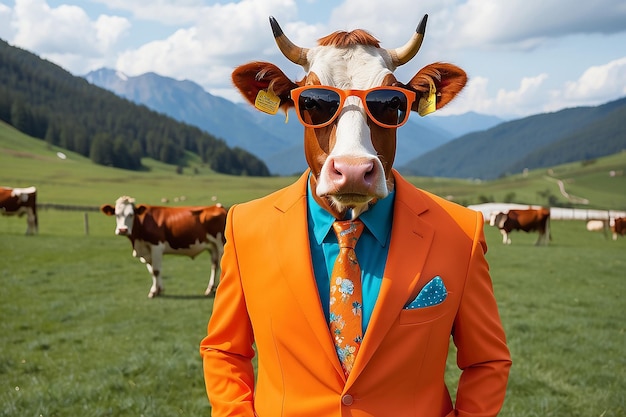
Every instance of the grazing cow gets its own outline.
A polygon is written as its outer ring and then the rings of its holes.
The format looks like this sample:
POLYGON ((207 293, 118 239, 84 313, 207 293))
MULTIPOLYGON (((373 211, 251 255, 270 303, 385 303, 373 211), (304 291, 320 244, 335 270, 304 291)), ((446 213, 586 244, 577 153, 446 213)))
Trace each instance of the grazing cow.
POLYGON ((227 211, 221 205, 190 207, 170 207, 143 205, 135 205, 133 197, 123 196, 116 201, 115 206, 101 205, 101 211, 108 216, 116 215, 116 234, 130 238, 133 249, 133 256, 138 258, 145 264, 152 277, 153 283, 148 295, 151 299, 163 292, 162 273, 162 258, 164 254, 184 255, 193 258, 205 250, 209 250, 212 258, 211 273, 205 295, 209 295, 213 289, 216 274, 223 251, 225 222, 227 211))
POLYGON ((550 238, 550 210, 545 207, 540 209, 512 209, 505 213, 493 213, 490 220, 490 225, 498 227, 503 237, 503 244, 511 244, 511 240, 509 236, 510 232, 516 230, 521 230, 527 232, 537 231, 539 235, 535 245, 548 245, 550 238))
POLYGON ((588 231, 595 232, 602 231, 606 239, 608 237, 610 229, 610 225, 609 227, 610 222, 609 220, 605 220, 591 219, 593 220, 588 220, 586 224, 586 228, 588 231))
POLYGON ((586 224, 586 229, 589 231, 602 231, 606 229, 607 225, 607 223, 603 220, 588 220, 586 224))
POLYGON ((269 113, 292 108, 304 127, 304 152, 309 168, 293 183, 262 198, 238 204, 229 209, 221 277, 205 338, 201 344, 206 388, 214 416, 445 416, 496 416, 504 399, 510 359, 489 276, 482 214, 415 187, 392 168, 395 157, 397 128, 406 122, 412 109, 423 115, 447 105, 466 84, 466 72, 450 63, 428 64, 403 84, 393 72, 416 56, 425 33, 426 16, 405 46, 385 50, 367 31, 336 32, 319 40, 319 44, 311 49, 295 46, 285 35, 274 18, 269 18, 274 37, 284 56, 304 69, 304 79, 293 81, 273 63, 256 61, 235 68, 232 81, 251 105, 269 113), (451 336, 457 348, 457 362, 462 371, 454 403, 443 381, 451 336), (351 255, 337 266, 362 275, 362 296, 348 303, 349 295, 360 295, 361 280, 332 275, 338 254, 351 255), (356 332, 349 338, 341 330, 344 320, 356 332), (352 235, 347 247, 339 248, 338 240, 347 234, 352 235), (338 303, 347 307, 343 314, 331 311, 338 303), (357 243, 354 231, 363 230, 357 243), (350 346, 336 346, 335 342, 347 342, 350 346))
POLYGON ((0 187, 0 213, 3 215, 16 215, 22 217, 25 213, 27 216, 27 226, 26 235, 32 235, 38 233, 38 223, 36 197, 37 192, 36 187, 32 186, 27 188, 14 188, 0 187))
POLYGON ((626 217, 621 217, 623 218, 616 218, 610 223, 612 223, 611 227, 612 235, 613 240, 617 240, 618 236, 622 236, 626 235, 626 217))

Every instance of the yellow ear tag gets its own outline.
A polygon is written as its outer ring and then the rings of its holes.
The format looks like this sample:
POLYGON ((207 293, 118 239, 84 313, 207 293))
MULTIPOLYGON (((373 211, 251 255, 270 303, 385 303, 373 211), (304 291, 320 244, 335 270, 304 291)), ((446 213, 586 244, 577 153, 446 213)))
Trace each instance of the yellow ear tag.
POLYGON ((273 93, 272 91, 260 90, 257 95, 255 102, 255 107, 261 111, 272 115, 276 114, 279 108, 280 104, 280 98, 273 93))
POLYGON ((434 82, 430 81, 430 89, 429 94, 427 99, 423 95, 420 99, 418 105, 418 112, 421 117, 425 116, 435 111, 436 109, 436 88, 434 82))

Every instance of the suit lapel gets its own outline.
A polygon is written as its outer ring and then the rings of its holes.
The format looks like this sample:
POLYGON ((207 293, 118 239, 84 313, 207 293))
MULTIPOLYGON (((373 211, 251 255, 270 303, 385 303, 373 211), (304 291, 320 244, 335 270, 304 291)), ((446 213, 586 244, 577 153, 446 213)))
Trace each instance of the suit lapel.
POLYGON ((415 191, 415 187, 396 174, 396 199, 394 205, 393 221, 389 251, 381 288, 364 339, 348 382, 353 381, 363 369, 380 344, 406 303, 413 298, 418 289, 429 278, 421 275, 434 235, 434 228, 419 217, 420 213, 427 210, 426 204, 415 191))
POLYGON ((278 259, 282 273, 305 317, 313 333, 317 338, 322 349, 339 374, 343 374, 334 346, 318 295, 318 290, 314 275, 310 250, 307 221, 306 191, 307 171, 296 183, 287 188, 285 193, 281 194, 274 204, 279 213, 277 230, 291 235, 291 239, 269 239, 276 244, 275 253, 281 254, 278 259))

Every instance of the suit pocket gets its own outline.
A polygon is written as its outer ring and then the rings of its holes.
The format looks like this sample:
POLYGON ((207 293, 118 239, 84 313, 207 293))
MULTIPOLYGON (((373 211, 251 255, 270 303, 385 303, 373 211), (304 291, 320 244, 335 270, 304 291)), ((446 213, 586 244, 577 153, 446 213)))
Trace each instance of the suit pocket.
POLYGON ((403 309, 400 314, 399 319, 399 325, 415 325, 429 322, 437 319, 445 314, 449 308, 448 306, 452 297, 452 293, 448 292, 448 295, 443 302, 434 306, 411 309, 403 309))

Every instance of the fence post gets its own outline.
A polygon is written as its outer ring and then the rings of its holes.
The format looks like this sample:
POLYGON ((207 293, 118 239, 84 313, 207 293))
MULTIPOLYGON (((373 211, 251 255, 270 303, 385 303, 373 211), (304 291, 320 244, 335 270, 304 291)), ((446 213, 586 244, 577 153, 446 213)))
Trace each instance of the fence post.
POLYGON ((84 225, 85 235, 89 236, 89 228, 88 213, 86 212, 84 212, 84 225))

